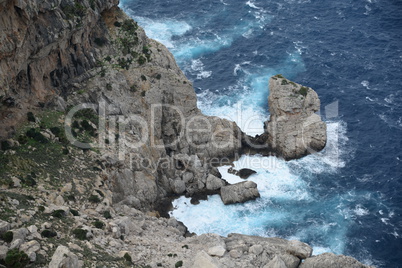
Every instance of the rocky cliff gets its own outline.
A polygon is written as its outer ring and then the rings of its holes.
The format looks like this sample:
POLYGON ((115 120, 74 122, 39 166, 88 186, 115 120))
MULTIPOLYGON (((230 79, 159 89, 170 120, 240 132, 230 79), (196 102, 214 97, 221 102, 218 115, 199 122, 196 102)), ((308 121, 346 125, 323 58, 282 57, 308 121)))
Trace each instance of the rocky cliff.
POLYGON ((311 153, 320 151, 325 147, 327 138, 326 135, 326 125, 316 113, 320 111, 320 101, 316 92, 312 89, 290 81, 280 75, 272 77, 269 82, 270 92, 268 102, 271 117, 267 124, 268 141, 267 142, 276 153, 286 159, 296 159, 311 153))
MULTIPOLYGON (((226 184, 214 166, 227 163, 244 145, 244 135, 234 123, 219 118, 204 116, 196 107, 196 97, 192 85, 179 68, 170 52, 162 45, 146 36, 143 30, 117 7, 118 0, 0 0, 0 134, 1 140, 0 171, 1 189, 0 255, 1 263, 10 266, 16 261, 38 267, 120 267, 137 265, 147 267, 298 267, 301 259, 310 258, 312 248, 300 242, 235 235, 225 238, 214 235, 189 236, 184 226, 175 220, 159 217, 170 197, 180 195, 195 196, 219 192, 226 184)), ((342 263, 343 259, 330 255, 331 261, 342 263)))
POLYGON ((265 133, 255 138, 250 138, 251 144, 257 145, 253 151, 261 152, 264 154, 273 154, 286 160, 297 159, 309 154, 319 152, 325 147, 327 139, 326 132, 326 125, 316 113, 320 111, 320 101, 317 94, 314 90, 291 81, 281 75, 277 75, 270 78, 269 83, 269 92, 268 102, 270 115, 270 119, 265 124, 265 133))

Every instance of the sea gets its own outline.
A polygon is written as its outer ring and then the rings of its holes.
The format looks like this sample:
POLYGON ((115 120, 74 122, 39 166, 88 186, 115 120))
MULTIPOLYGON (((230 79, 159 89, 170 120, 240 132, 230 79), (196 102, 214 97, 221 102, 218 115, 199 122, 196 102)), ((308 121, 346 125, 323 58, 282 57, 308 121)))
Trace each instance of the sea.
MULTIPOLYGON (((268 117, 268 80, 272 75, 281 74, 291 80, 314 89, 321 99, 321 116, 328 126, 328 143, 323 151, 298 160, 286 161, 273 157, 243 155, 234 164, 236 169, 251 168, 258 172, 248 179, 257 183, 262 198, 242 204, 224 206, 219 196, 213 196, 193 206, 188 198, 182 197, 174 201, 174 209, 170 214, 186 224, 190 231, 199 234, 214 232, 224 236, 230 233, 237 233, 299 240, 312 245, 314 255, 326 252, 349 255, 366 264, 381 267, 402 267, 402 48, 402 0, 163 0, 121 0, 120 6, 144 28, 148 36, 161 42, 172 52, 181 68, 193 84, 198 97, 198 106, 205 114, 223 117, 236 122, 246 133, 253 135, 263 133, 263 123, 268 117)), ((242 180, 228 173, 228 166, 219 167, 222 177, 232 183, 242 180)))

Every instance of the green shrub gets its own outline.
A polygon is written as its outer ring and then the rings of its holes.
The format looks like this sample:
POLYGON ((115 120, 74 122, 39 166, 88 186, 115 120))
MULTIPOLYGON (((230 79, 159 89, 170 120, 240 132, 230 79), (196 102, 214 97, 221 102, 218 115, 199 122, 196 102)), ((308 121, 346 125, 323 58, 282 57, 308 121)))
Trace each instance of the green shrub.
POLYGON ((101 202, 100 198, 96 195, 91 195, 88 200, 93 203, 100 203, 101 202))
POLYGON ((189 249, 188 245, 183 245, 182 248, 189 249))
POLYGON ((106 84, 106 89, 110 91, 112 90, 112 85, 109 83, 106 84))
POLYGON ((32 187, 36 185, 37 184, 34 178, 37 176, 34 173, 30 175, 25 176, 27 177, 21 180, 24 185, 32 187))
POLYGON ((183 261, 178 261, 177 263, 176 261, 175 268, 182 267, 183 265, 183 261))
POLYGON ((63 132, 61 128, 59 127, 51 127, 50 130, 55 136, 59 137, 61 136, 63 132))
POLYGON ((46 137, 43 136, 39 131, 34 128, 30 128, 26 133, 26 136, 33 139, 38 142, 43 143, 45 143, 44 144, 49 142, 46 137))
POLYGON ((79 125, 78 121, 74 120, 72 124, 71 123, 71 127, 76 128, 80 128, 80 123, 79 125))
POLYGON ((28 140, 27 136, 23 135, 20 135, 18 138, 18 142, 21 144, 25 144, 29 141, 28 140))
POLYGON ((104 218, 109 219, 113 218, 112 217, 110 211, 104 211, 103 214, 104 218))
POLYGON ((157 263, 158 268, 159 267, 162 267, 162 263, 157 263))
POLYGON ((115 21, 114 24, 115 27, 121 27, 122 25, 123 24, 118 21, 115 21))
POLYGON ((302 86, 300 90, 297 92, 301 95, 306 96, 308 92, 309 88, 307 87, 302 86))
POLYGON ((124 256, 124 258, 127 262, 132 263, 132 259, 130 255, 127 253, 125 253, 124 256))
POLYGON ((285 79, 283 79, 281 83, 281 85, 287 85, 288 83, 289 82, 285 79))
POLYGON ((63 210, 56 210, 54 211, 53 211, 51 215, 54 217, 61 218, 65 217, 66 216, 66 212, 63 210))
POLYGON ((77 2, 75 2, 73 6, 69 4, 63 7, 62 10, 68 19, 72 19, 75 17, 82 17, 86 15, 86 7, 81 4, 77 2))
POLYGON ((7 141, 2 141, 1 144, 1 149, 4 151, 8 150, 12 148, 9 142, 7 141))
POLYGON ((138 59, 137 62, 141 65, 145 64, 147 60, 142 54, 138 59))
POLYGON ((284 78, 282 74, 279 74, 275 75, 275 77, 280 78, 284 78))
POLYGON ((32 112, 28 112, 27 115, 27 117, 28 121, 33 122, 35 123, 36 121, 34 114, 32 112))
POLYGON ((88 120, 84 119, 81 123, 82 128, 87 131, 93 131, 95 130, 93 126, 90 124, 89 124, 88 120))
POLYGON ((101 191, 97 189, 95 191, 102 197, 104 197, 104 193, 101 191))
POLYGON ((69 194, 66 198, 70 201, 76 201, 75 195, 73 194, 69 194))
POLYGON ((58 234, 54 231, 48 230, 46 229, 42 231, 41 234, 42 237, 50 238, 58 236, 56 235, 58 234))
POLYGON ((97 46, 103 47, 106 43, 107 42, 106 39, 102 38, 96 38, 95 37, 94 42, 97 46))
POLYGON ((77 210, 71 209, 70 210, 71 214, 74 216, 79 216, 79 212, 77 210))
POLYGON ((95 227, 95 228, 102 229, 103 229, 105 225, 106 224, 101 221, 97 220, 96 221, 92 223, 95 227))
POLYGON ((142 91, 141 94, 142 97, 145 97, 146 95, 146 91, 142 91))
POLYGON ((5 242, 10 243, 13 239, 13 233, 12 231, 9 231, 5 232, 2 236, 2 238, 5 242))
POLYGON ((29 258, 27 254, 26 253, 15 248, 15 249, 10 250, 8 251, 5 259, 5 263, 7 267, 14 268, 21 268, 26 267, 26 266, 29 262, 29 258))
POLYGON ((138 29, 138 25, 135 21, 131 19, 128 19, 124 21, 121 26, 121 29, 127 33, 129 35, 136 35, 136 30, 138 29))
POLYGON ((147 79, 145 75, 141 75, 141 79, 142 81, 146 81, 147 79))
POLYGON ((158 74, 154 77, 159 80, 160 80, 162 76, 160 75, 162 74, 158 74))
POLYGON ((39 206, 38 209, 40 212, 44 212, 45 211, 45 207, 43 206, 39 206))
POLYGON ((87 230, 81 229, 82 228, 78 228, 73 230, 73 233, 76 238, 80 240, 86 240, 87 238, 87 230))

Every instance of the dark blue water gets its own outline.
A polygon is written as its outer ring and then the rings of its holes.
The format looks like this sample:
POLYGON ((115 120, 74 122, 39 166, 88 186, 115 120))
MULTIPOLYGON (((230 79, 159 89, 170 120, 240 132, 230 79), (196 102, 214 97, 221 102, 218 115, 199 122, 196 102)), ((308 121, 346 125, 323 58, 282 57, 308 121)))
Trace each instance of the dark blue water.
POLYGON ((265 196, 261 200, 243 205, 227 207, 220 206, 219 199, 214 198, 190 209, 183 209, 176 215, 196 232, 214 231, 223 234, 233 231, 263 235, 272 235, 288 238, 296 238, 313 245, 316 252, 330 251, 353 256, 363 262, 381 267, 402 267, 402 152, 402 0, 395 0, 315 1, 304 0, 242 1, 238 0, 194 1, 174 0, 165 1, 124 0, 120 5, 143 26, 149 36, 162 42, 172 51, 182 69, 193 82, 199 98, 199 107, 208 115, 231 116, 238 111, 246 118, 254 116, 253 131, 245 119, 231 118, 249 133, 260 132, 267 114, 268 78, 278 72, 299 83, 312 87, 319 94, 323 108, 322 115, 329 125, 329 145, 322 154, 281 164, 281 168, 269 171, 261 169, 255 179, 265 196), (239 224, 226 224, 217 218, 200 227, 191 221, 193 211, 206 213, 207 208, 218 210, 227 223, 242 218, 239 224))

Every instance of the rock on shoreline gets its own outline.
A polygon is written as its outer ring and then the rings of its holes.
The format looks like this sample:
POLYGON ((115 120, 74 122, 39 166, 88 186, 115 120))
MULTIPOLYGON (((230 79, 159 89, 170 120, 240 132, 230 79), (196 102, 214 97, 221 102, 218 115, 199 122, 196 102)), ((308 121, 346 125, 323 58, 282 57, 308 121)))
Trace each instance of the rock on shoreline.
POLYGON ((300 158, 301 157, 321 150, 325 147, 327 138, 326 133, 326 125, 316 113, 320 110, 320 101, 316 92, 312 89, 290 81, 280 75, 271 77, 269 84, 270 92, 268 101, 270 114, 270 119, 267 123, 267 130, 268 138, 266 142, 277 155, 282 157, 287 160, 300 158))

